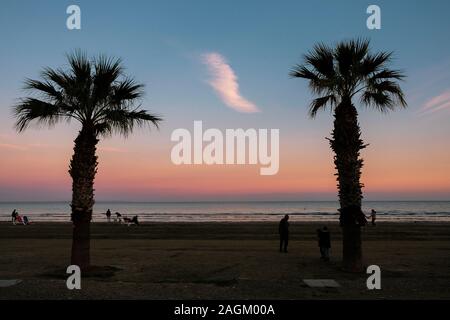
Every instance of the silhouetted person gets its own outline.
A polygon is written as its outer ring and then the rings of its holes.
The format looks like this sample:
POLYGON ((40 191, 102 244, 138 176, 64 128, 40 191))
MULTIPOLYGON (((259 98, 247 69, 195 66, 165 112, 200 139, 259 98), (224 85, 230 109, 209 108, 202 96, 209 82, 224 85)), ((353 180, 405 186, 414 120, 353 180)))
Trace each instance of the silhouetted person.
POLYGON ((316 231, 317 233, 318 246, 319 246, 321 258, 322 260, 323 254, 321 244, 322 231, 319 227, 316 231))
POLYGON ((15 208, 11 214, 12 219, 12 223, 15 224, 17 219, 18 213, 16 209, 15 208))
POLYGON ((132 224, 139 225, 138 216, 136 215, 134 216, 132 217, 134 218, 129 219, 131 218, 125 217, 123 219, 124 223, 127 223, 127 226, 130 226, 132 224))
POLYGON ((289 215, 285 215, 284 218, 282 218, 279 224, 280 245, 280 252, 287 252, 288 243, 289 237, 289 224, 288 219, 289 221, 289 215))
POLYGON ((131 219, 131 223, 133 223, 137 225, 139 225, 138 216, 136 215, 131 219))
POLYGON ((325 261, 329 261, 331 242, 330 234, 327 227, 325 226, 321 229, 317 229, 318 237, 318 241, 321 255, 321 259, 325 261))
POLYGON ((25 225, 29 225, 30 223, 30 222, 27 216, 23 216, 23 224, 25 225))
POLYGON ((134 216, 133 218, 123 217, 123 222, 124 222, 129 226, 133 224, 137 225, 138 227, 139 223, 138 216, 134 216))
POLYGON ((122 216, 119 212, 115 212, 116 218, 118 222, 121 222, 122 220, 122 216))
POLYGON ((110 222, 111 216, 111 212, 109 208, 106 213, 106 217, 108 222, 110 222))
POLYGON ((376 226, 376 217, 377 213, 373 208, 371 211, 371 224, 374 226, 376 226))

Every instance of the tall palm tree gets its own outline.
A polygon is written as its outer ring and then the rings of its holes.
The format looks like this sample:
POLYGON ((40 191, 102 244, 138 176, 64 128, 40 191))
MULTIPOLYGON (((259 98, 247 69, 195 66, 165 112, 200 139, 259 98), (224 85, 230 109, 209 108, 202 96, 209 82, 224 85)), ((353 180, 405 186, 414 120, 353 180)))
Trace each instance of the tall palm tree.
POLYGON ((133 132, 134 128, 148 124, 157 126, 162 119, 140 108, 139 101, 143 94, 143 85, 136 82, 124 74, 121 60, 102 56, 90 59, 83 53, 79 51, 67 56, 69 65, 68 70, 45 68, 42 73, 42 80, 26 79, 24 88, 36 94, 24 98, 13 108, 17 119, 16 127, 19 132, 23 131, 33 122, 51 127, 57 123, 63 121, 77 120, 81 128, 75 140, 74 153, 70 162, 69 171, 72 178, 72 188, 71 219, 73 223, 73 235, 71 264, 77 265, 83 270, 87 270, 90 266, 90 225, 94 203, 94 181, 98 166, 96 151, 99 139, 110 136, 115 133, 125 136, 133 132))
POLYGON ((333 48, 323 44, 318 44, 308 53, 304 57, 303 63, 295 66, 289 74, 293 77, 306 79, 309 83, 309 88, 316 97, 311 103, 309 112, 311 117, 315 117, 318 111, 331 107, 334 112, 334 127, 330 141, 330 145, 335 154, 334 161, 337 172, 338 189, 340 205, 340 222, 343 232, 343 266, 345 270, 357 272, 362 271, 363 266, 362 257, 361 232, 360 227, 367 222, 361 208, 363 185, 360 181, 361 172, 363 161, 360 157, 360 151, 366 147, 361 138, 361 133, 358 121, 358 114, 353 101, 358 99, 362 105, 373 107, 383 112, 407 105, 398 81, 404 78, 403 73, 398 70, 389 69, 392 53, 380 52, 375 54, 371 53, 368 40, 361 40, 341 41, 333 48))

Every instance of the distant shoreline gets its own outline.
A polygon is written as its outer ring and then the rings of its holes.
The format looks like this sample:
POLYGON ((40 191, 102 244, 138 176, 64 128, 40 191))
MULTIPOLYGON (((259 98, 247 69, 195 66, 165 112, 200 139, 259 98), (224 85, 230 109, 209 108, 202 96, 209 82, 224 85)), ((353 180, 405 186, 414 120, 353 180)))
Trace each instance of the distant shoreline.
MULTIPOLYGON (((292 221, 316 221, 337 222, 339 218, 337 209, 339 205, 338 201, 235 201, 183 202, 106 202, 98 201, 94 207, 93 222, 106 222, 105 212, 109 209, 112 213, 111 220, 116 217, 115 213, 119 212, 122 216, 131 217, 137 215, 141 222, 242 222, 278 221, 283 215, 290 214, 292 221)), ((378 221, 394 222, 401 221, 441 221, 450 222, 450 201, 428 201, 424 202, 416 201, 365 201, 362 208, 367 217, 372 209, 376 209, 378 221)), ((17 209, 20 215, 28 216, 32 221, 51 222, 61 221, 66 222, 70 221, 70 209, 69 202, 0 202, 0 221, 9 221, 13 210, 17 209)))
MULTIPOLYGON (((216 203, 278 203, 282 202, 285 203, 297 203, 301 202, 310 203, 338 203, 338 200, 201 200, 172 201, 149 201, 111 200, 112 201, 104 200, 97 200, 96 204, 114 203, 119 204, 123 203, 130 204, 170 204, 201 203, 213 204, 216 203)), ((39 200, 11 201, 0 201, 0 204, 5 204, 20 203, 29 204, 58 203, 65 203, 69 204, 72 200, 39 200)), ((388 202, 450 202, 450 200, 445 200, 365 200, 362 202, 381 202, 379 203, 388 202)))
MULTIPOLYGON (((140 222, 140 226, 129 226, 131 227, 138 228, 143 226, 168 225, 242 225, 240 224, 249 225, 273 225, 277 221, 147 221, 145 222, 140 222)), ((437 225, 450 226, 450 221, 423 220, 411 221, 405 221, 399 220, 387 221, 377 220, 377 225, 437 225)), ((338 225, 337 220, 311 220, 307 221, 291 221, 291 224, 304 225, 318 225, 327 224, 338 225)), ((72 225, 72 221, 35 221, 31 225, 41 226, 62 225, 72 225)), ((102 226, 122 226, 127 227, 127 223, 121 223, 98 221, 92 221, 91 224, 102 226)), ((22 225, 18 225, 14 226, 9 220, 0 220, 0 226, 10 225, 13 227, 22 227, 22 225)), ((372 227, 369 220, 368 224, 364 227, 368 228, 372 227)))

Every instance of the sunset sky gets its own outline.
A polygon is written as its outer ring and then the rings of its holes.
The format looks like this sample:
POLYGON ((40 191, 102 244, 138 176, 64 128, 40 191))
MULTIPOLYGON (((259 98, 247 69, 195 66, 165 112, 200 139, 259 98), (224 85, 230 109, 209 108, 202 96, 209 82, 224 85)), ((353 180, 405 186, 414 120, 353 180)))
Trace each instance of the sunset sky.
POLYGON ((26 94, 21 89, 25 78, 38 78, 43 66, 63 67, 66 62, 64 54, 80 48, 90 55, 102 53, 122 58, 128 73, 147 86, 143 107, 164 117, 160 130, 138 130, 127 139, 116 137, 102 141, 99 146, 99 169, 96 181, 97 200, 158 201, 224 200, 336 200, 336 185, 331 151, 326 139, 332 130, 333 120, 331 112, 322 112, 315 120, 308 117, 307 108, 312 97, 305 81, 289 78, 288 72, 316 42, 332 43, 357 37, 371 38, 373 50, 395 51, 392 67, 404 70, 408 79, 402 84, 409 107, 385 115, 361 106, 360 119, 364 142, 371 144, 363 153, 365 164, 362 177, 366 199, 372 200, 450 200, 450 43, 447 38, 450 31, 450 2, 444 1, 374 1, 190 1, 35 1, 3 0, 0 5, 0 201, 45 201, 70 199, 71 181, 67 171, 75 137, 79 128, 77 123, 62 123, 52 129, 32 127, 21 135, 15 132, 11 105, 26 94), (175 143, 170 141, 171 132, 179 127, 192 130, 194 120, 202 120, 204 128, 260 128, 280 130, 280 170, 276 176, 260 176, 259 165, 175 166, 170 159, 170 152, 175 143), (382 29, 371 31, 366 28, 366 8, 371 4, 379 4, 382 15, 382 29), (66 7, 72 4, 80 5, 82 15, 82 30, 66 29, 66 7))

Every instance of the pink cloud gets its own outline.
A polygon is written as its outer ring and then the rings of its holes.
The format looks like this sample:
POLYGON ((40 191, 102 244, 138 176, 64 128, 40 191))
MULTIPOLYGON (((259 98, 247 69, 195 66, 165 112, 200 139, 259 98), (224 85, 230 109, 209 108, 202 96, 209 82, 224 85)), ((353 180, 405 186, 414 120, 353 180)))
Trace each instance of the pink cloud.
POLYGON ((15 150, 24 151, 28 149, 25 147, 13 144, 4 143, 0 143, 0 148, 15 150))
POLYGON ((202 56, 202 60, 208 67, 208 69, 212 77, 208 82, 209 84, 216 92, 225 104, 239 112, 252 113, 259 112, 258 107, 252 102, 243 97, 240 93, 239 88, 238 79, 234 71, 221 54, 217 53, 207 53, 202 56))
POLYGON ((447 90, 441 94, 427 101, 423 107, 420 111, 421 116, 422 115, 429 114, 442 110, 450 108, 450 90, 447 90))

